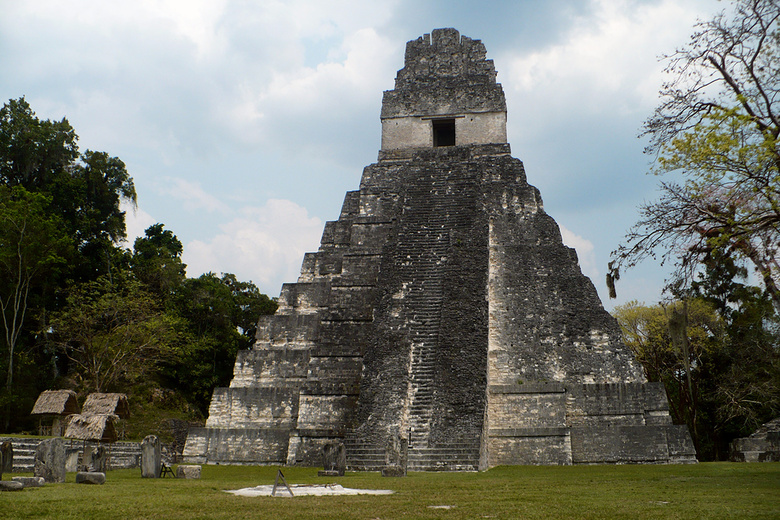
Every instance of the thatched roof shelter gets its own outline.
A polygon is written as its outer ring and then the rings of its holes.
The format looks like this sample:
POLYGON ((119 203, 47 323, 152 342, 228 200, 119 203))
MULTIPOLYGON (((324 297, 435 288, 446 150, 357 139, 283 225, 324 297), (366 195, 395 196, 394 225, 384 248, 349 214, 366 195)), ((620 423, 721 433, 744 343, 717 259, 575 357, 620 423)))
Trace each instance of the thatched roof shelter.
POLYGON ((48 390, 42 392, 39 396, 30 415, 46 415, 65 416, 78 413, 78 406, 75 392, 71 390, 48 390))
POLYGON ((129 408, 126 394, 118 393, 93 393, 88 395, 83 407, 82 414, 87 415, 115 415, 121 419, 125 419, 129 417, 129 408))
POLYGON ((119 418, 115 415, 109 414, 96 414, 92 415, 80 414, 70 416, 67 420, 67 426, 63 436, 67 438, 72 438, 82 440, 105 442, 115 442, 118 438, 116 429, 113 422, 119 418))

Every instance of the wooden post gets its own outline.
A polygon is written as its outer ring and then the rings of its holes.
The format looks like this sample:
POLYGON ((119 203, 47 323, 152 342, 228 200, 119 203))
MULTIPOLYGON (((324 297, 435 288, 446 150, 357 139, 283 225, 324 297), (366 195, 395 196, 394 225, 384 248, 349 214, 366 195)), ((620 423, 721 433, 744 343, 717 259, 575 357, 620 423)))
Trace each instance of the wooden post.
POLYGON ((291 497, 295 497, 291 489, 287 483, 283 474, 279 468, 277 474, 271 496, 276 496, 276 492, 280 477, 291 497))

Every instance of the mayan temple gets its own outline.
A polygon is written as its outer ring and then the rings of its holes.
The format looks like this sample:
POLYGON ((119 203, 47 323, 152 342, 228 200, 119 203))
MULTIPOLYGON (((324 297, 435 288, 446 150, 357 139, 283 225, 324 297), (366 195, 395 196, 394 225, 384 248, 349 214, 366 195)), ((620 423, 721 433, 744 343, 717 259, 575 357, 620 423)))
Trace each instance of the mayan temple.
POLYGON ((557 464, 695 462, 695 452, 686 427, 671 424, 665 391, 661 383, 648 383, 638 362, 621 340, 618 324, 603 308, 592 282, 581 273, 575 251, 563 244, 557 223, 545 213, 539 191, 527 182, 522 162, 511 156, 506 131, 506 103, 492 60, 486 59, 486 46, 451 29, 439 29, 407 43, 404 67, 397 74, 394 90, 384 92, 381 114, 382 142, 377 162, 364 169, 359 189, 346 194, 338 220, 326 223, 318 252, 305 254, 298 282, 283 285, 276 315, 261 317, 255 347, 238 353, 231 387, 215 389, 205 428, 191 429, 184 453, 185 461, 204 463, 322 465, 322 447, 337 442, 346 446, 347 468, 369 470, 398 465, 413 470, 475 470, 506 464, 557 464))

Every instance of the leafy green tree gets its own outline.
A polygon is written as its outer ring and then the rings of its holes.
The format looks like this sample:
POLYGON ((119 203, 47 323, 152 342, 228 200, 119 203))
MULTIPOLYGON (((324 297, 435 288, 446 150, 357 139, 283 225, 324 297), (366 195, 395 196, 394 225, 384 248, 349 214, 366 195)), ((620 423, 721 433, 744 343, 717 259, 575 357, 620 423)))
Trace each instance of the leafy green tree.
MULTIPOLYGON (((28 321, 31 301, 56 271, 64 266, 71 245, 69 238, 63 233, 61 220, 49 211, 50 199, 44 195, 31 193, 21 187, 10 188, 0 185, 0 313, 2 317, 4 336, 3 340, 7 361, 5 387, 5 397, 9 400, 13 390, 15 369, 14 363, 19 343, 28 321)), ((4 410, 4 429, 8 428, 10 417, 10 409, 7 405, 4 410)))
POLYGON ((218 386, 226 386, 231 380, 236 356, 239 349, 248 348, 254 342, 255 324, 260 314, 272 314, 277 309, 277 304, 263 294, 250 282, 239 282, 232 273, 219 277, 213 273, 207 273, 199 277, 186 279, 176 294, 174 307, 180 316, 189 324, 188 331, 191 336, 181 351, 178 358, 169 363, 165 371, 171 385, 175 384, 202 413, 206 414, 213 389, 218 386))
POLYGON ((112 283, 106 276, 96 281, 85 283, 68 296, 67 305, 50 321, 53 332, 70 362, 79 389, 98 392, 119 389, 121 384, 128 385, 156 375, 158 368, 163 361, 173 356, 181 323, 163 312, 157 301, 134 280, 116 276, 112 283))
POLYGON ((138 237, 135 241, 131 264, 131 268, 136 277, 151 291, 158 295, 165 301, 169 300, 176 289, 180 287, 186 277, 186 265, 182 263, 181 256, 183 249, 182 244, 172 231, 164 229, 164 224, 158 223, 146 228, 144 237, 138 237))
POLYGON ((612 255, 607 280, 612 295, 621 271, 661 251, 662 261, 675 260, 676 266, 675 279, 687 284, 694 280, 707 255, 716 249, 723 256, 752 265, 759 274, 776 308, 780 310, 780 149, 778 142, 780 126, 780 4, 776 0, 734 0, 731 15, 721 14, 710 21, 700 23, 689 44, 667 57, 671 80, 661 89, 662 103, 645 123, 645 133, 651 140, 647 151, 656 158, 654 173, 681 172, 683 183, 661 182, 661 199, 640 206, 640 219, 629 231, 624 241, 612 255))
POLYGON ((11 100, 0 109, 0 182, 10 186, 23 186, 32 191, 47 190, 53 180, 66 173, 79 156, 76 133, 64 117, 61 121, 39 120, 23 97, 16 100, 11 100))
MULTIPOLYGON (((707 406, 713 410, 713 430, 716 436, 727 439, 752 433, 755 428, 780 414, 780 317, 766 292, 747 284, 748 271, 729 257, 722 255, 716 249, 708 258, 706 269, 692 287, 693 293, 709 302, 723 318, 728 339, 717 360, 713 362, 713 379, 717 381, 708 389, 707 398, 711 401, 707 406)), ((719 440, 714 447, 725 454, 727 440, 719 440)))
POLYGON ((664 383, 670 402, 670 410, 675 423, 688 425, 698 452, 702 454, 702 445, 707 443, 706 436, 707 425, 702 425, 700 420, 701 402, 709 373, 707 367, 725 346, 726 337, 724 324, 711 304, 703 298, 687 300, 649 306, 633 301, 616 307, 613 313, 620 325, 625 343, 635 353, 649 381, 664 383))
POLYGON ((77 254, 72 259, 70 276, 78 282, 94 280, 100 275, 110 273, 118 244, 125 236, 124 212, 120 208, 120 201, 125 200, 135 203, 136 195, 133 182, 122 161, 103 152, 88 151, 79 154, 76 133, 65 117, 60 121, 40 120, 24 98, 8 101, 0 110, 0 184, 12 187, 21 186, 29 191, 46 194, 51 198, 51 211, 60 216, 66 230, 73 239, 77 254))

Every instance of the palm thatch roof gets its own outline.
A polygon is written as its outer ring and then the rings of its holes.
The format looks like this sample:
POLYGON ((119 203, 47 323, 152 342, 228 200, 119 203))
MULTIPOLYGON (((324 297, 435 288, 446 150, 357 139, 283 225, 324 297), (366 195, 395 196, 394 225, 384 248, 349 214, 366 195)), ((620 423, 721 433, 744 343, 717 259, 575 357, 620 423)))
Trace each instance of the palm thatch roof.
POLYGON ((48 390, 42 392, 39 396, 30 415, 57 415, 64 416, 78 413, 78 406, 75 392, 71 390, 48 390))
POLYGON ((98 415, 115 415, 122 419, 129 417, 129 409, 127 395, 120 393, 93 393, 88 395, 81 412, 85 415, 91 414, 98 415))
POLYGON ((115 442, 118 437, 114 423, 119 418, 115 415, 109 414, 96 414, 92 415, 80 414, 71 415, 67 420, 67 426, 63 437, 84 440, 106 442, 115 442))

